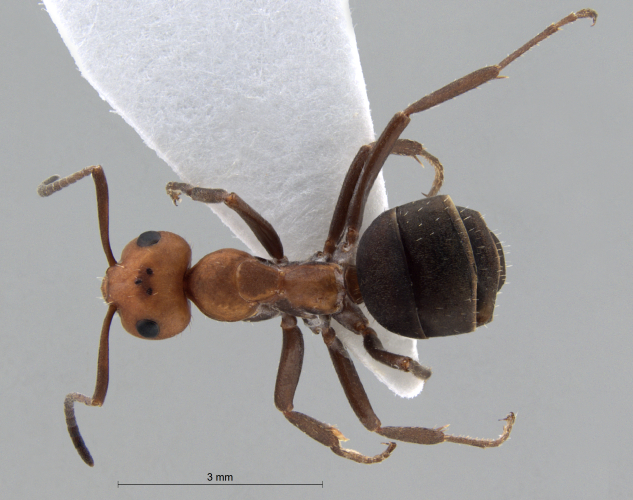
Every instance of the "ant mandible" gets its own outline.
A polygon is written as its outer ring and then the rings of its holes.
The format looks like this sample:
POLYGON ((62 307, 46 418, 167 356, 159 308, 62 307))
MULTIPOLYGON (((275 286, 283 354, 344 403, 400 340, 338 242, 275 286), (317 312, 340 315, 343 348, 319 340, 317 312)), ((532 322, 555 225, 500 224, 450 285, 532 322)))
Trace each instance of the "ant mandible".
POLYGON ((147 231, 126 246, 118 263, 110 248, 108 222, 108 186, 102 166, 91 166, 62 179, 55 175, 38 186, 38 193, 45 197, 91 174, 96 187, 100 235, 109 266, 100 290, 109 306, 101 331, 96 387, 92 398, 75 392, 67 395, 64 405, 69 434, 81 458, 91 467, 94 462, 80 434, 74 414, 74 402, 100 407, 105 400, 108 384, 108 343, 110 324, 115 312, 119 313, 123 327, 134 336, 147 339, 165 339, 181 333, 190 321, 190 300, 206 315, 220 321, 257 321, 281 315, 283 344, 274 397, 275 405, 293 425, 340 456, 364 464, 380 462, 389 457, 397 445, 392 441, 379 455, 367 456, 339 445, 345 438, 338 429, 292 409, 301 370, 304 350, 303 337, 295 319, 299 316, 310 330, 322 336, 351 407, 365 428, 390 439, 421 444, 451 442, 486 448, 499 446, 508 439, 516 416, 512 412, 506 417, 503 432, 497 439, 481 439, 445 434, 444 428, 404 427, 384 427, 374 412, 349 355, 330 325, 332 319, 362 338, 365 350, 376 361, 426 380, 432 372, 409 357, 387 352, 357 304, 364 301, 371 314, 382 326, 397 334, 419 339, 465 333, 491 321, 496 294, 506 279, 502 246, 477 212, 455 206, 449 196, 436 196, 443 182, 443 166, 417 142, 399 139, 414 113, 419 113, 500 77, 500 71, 535 45, 578 18, 598 19, 596 11, 585 9, 569 15, 549 27, 497 64, 479 69, 426 96, 394 115, 376 142, 360 148, 344 180, 323 250, 303 262, 288 262, 276 230, 235 193, 172 182, 165 188, 175 204, 183 192, 197 202, 226 204, 245 221, 272 259, 261 259, 231 248, 212 252, 191 268, 191 249, 184 239, 170 232, 147 231), (427 198, 385 212, 375 220, 359 241, 366 199, 389 154, 426 158, 435 168, 435 179, 427 198))

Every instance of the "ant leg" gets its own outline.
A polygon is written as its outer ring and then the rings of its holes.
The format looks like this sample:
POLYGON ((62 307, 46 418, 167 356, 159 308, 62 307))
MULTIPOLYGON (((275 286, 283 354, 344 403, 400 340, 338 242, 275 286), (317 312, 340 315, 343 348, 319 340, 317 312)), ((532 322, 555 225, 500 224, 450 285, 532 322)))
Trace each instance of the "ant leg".
POLYGON ((344 327, 356 334, 363 336, 363 344, 365 349, 371 357, 380 363, 395 369, 405 372, 410 372, 417 378, 426 381, 432 374, 431 368, 421 365, 415 360, 410 357, 393 353, 385 350, 375 331, 369 327, 369 323, 367 319, 360 309, 346 296, 344 302, 342 311, 332 317, 344 327))
POLYGON ((74 409, 74 402, 80 402, 90 406, 102 406, 106 396, 109 378, 109 331, 112 319, 117 309, 115 305, 110 305, 103 324, 100 339, 97 370, 97 378, 95 390, 92 398, 79 393, 71 393, 66 396, 64 403, 64 410, 69 434, 74 445, 77 451, 84 462, 91 467, 94 465, 94 461, 81 435, 76 421, 74 409))
MULTIPOLYGON (((434 180, 431 189, 428 194, 424 194, 424 196, 429 197, 435 196, 439 192, 444 180, 444 169, 439 159, 431 154, 418 142, 406 139, 398 139, 391 152, 391 154, 402 156, 408 156, 414 158, 424 169, 424 166, 417 156, 421 156, 427 160, 434 168, 435 172, 434 180)), ((372 145, 376 145, 376 141, 370 145, 372 145)))
POLYGON ((540 42, 552 35, 563 26, 582 18, 592 18, 595 24, 598 13, 588 8, 569 15, 555 23, 533 38, 496 65, 482 68, 462 77, 413 103, 404 110, 395 114, 382 133, 368 158, 359 178, 350 203, 346 221, 347 233, 346 237, 348 245, 353 245, 357 242, 362 221, 366 200, 378 174, 399 137, 410 121, 410 115, 424 111, 456 97, 480 86, 489 81, 505 77, 500 76, 501 70, 540 42))
POLYGON ((381 422, 375 414, 349 355, 330 327, 323 335, 336 371, 351 407, 363 425, 369 430, 391 439, 420 444, 436 444, 444 442, 451 442, 484 448, 499 446, 508 439, 516 417, 512 412, 504 419, 506 422, 503 432, 498 439, 482 439, 449 435, 444 433, 445 426, 438 428, 410 427, 382 427, 381 422))
POLYGON ((358 179, 369 157, 375 143, 369 145, 364 145, 359 149, 348 170, 340 191, 338 200, 334 210, 330 225, 328 236, 325 243, 323 253, 328 257, 332 255, 340 238, 343 233, 351 199, 358 183, 358 179))
POLYGON ((363 455, 353 450, 345 449, 340 447, 340 442, 347 440, 338 429, 299 412, 293 411, 293 400, 300 376, 303 361, 304 345, 302 334, 297 325, 296 318, 287 314, 283 314, 282 319, 283 343, 280 362, 275 387, 275 405, 293 425, 317 441, 326 446, 338 455, 360 463, 374 463, 381 462, 389 456, 395 447, 395 443, 391 443, 385 451, 378 455, 372 457, 363 455))
MULTIPOLYGON (((324 253, 329 256, 333 253, 336 245, 340 239, 344 229, 350 202, 362 171, 372 150, 377 143, 373 142, 360 148, 349 169, 344 180, 332 218, 328 236, 324 248, 324 253)), ((422 167, 423 165, 417 156, 423 156, 435 169, 435 176, 433 184, 428 196, 434 196, 439 190, 444 180, 443 167, 437 158, 429 153, 419 142, 398 138, 390 154, 413 157, 422 167)))
POLYGON ((182 192, 189 196, 192 200, 207 203, 223 203, 237 213, 246 223, 266 250, 274 259, 281 260, 284 258, 283 247, 279 236, 271 224, 249 205, 245 202, 235 193, 229 193, 225 190, 208 188, 195 187, 185 183, 169 182, 166 187, 167 193, 176 205, 182 192))
POLYGON ((92 175, 95 184, 98 209, 98 216, 101 239, 103 248, 110 267, 115 265, 117 262, 113 255, 110 244, 109 237, 109 202, 107 181, 101 165, 87 167, 67 177, 61 178, 57 175, 52 176, 38 185, 37 192, 42 197, 47 197, 89 175, 92 175))

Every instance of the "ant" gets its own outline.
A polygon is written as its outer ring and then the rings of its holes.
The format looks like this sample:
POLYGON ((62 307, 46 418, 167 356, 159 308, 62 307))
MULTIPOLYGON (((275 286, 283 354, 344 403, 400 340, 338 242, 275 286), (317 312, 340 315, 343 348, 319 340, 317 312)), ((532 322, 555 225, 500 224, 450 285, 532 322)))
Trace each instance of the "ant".
POLYGON ((346 439, 338 429, 294 410, 293 401, 302 367, 304 343, 296 318, 300 318, 311 331, 322 336, 349 403, 364 427, 387 438, 419 444, 450 442, 485 448, 499 446, 509 438, 515 419, 514 412, 506 416, 503 432, 496 440, 447 435, 444 428, 383 427, 372 407, 348 353, 330 325, 332 319, 363 338, 364 349, 376 361, 426 381, 432 371, 411 358, 386 351, 358 305, 364 301, 374 319, 393 333, 418 339, 470 332, 492 320, 496 294, 505 282, 505 264, 502 246, 478 212, 455 206, 449 196, 437 196, 443 182, 443 166, 417 142, 399 138, 414 115, 498 78, 502 69, 565 25, 582 18, 598 19, 596 11, 585 9, 568 15, 536 36, 498 64, 479 69, 426 96, 394 115, 376 142, 360 148, 345 177, 323 249, 303 262, 288 262, 277 232, 267 221, 235 193, 171 182, 165 188, 176 205, 182 192, 197 202, 226 204, 245 221, 272 259, 266 260, 235 249, 223 249, 207 255, 191 268, 191 249, 184 239, 170 232, 146 231, 124 248, 120 261, 115 260, 109 242, 108 186, 102 166, 91 166, 63 179, 53 175, 38 186, 38 193, 45 197, 91 174, 95 183, 101 240, 109 266, 100 289, 109 306, 101 331, 95 392, 92 397, 77 393, 67 394, 64 405, 69 434, 81 458, 90 466, 95 464, 80 434, 74 413, 74 402, 101 407, 108 388, 108 340, 112 317, 118 312, 125 331, 144 339, 166 339, 181 333, 190 322, 190 300, 206 315, 218 321, 257 321, 281 316, 283 344, 274 397, 275 405, 293 425, 340 456, 363 464, 378 463, 389 457, 397 444, 391 441, 383 452, 371 457, 339 446, 346 439), (435 167, 435 177, 427 198, 387 211, 377 218, 360 239, 360 229, 368 193, 390 154, 425 158, 435 167))

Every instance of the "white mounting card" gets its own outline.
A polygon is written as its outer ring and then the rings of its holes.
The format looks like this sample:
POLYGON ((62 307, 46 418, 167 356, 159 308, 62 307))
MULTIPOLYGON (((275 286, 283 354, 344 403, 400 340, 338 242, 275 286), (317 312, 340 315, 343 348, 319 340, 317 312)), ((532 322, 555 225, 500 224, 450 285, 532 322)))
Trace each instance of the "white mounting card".
MULTIPOLYGON (((186 183, 236 192, 277 229, 289 260, 305 259, 323 246, 343 177, 359 147, 374 140, 373 126, 347 0, 302 1, 154 0, 43 0, 47 10, 81 72, 99 94, 186 183)), ((414 397, 421 392, 424 383, 411 375, 380 365, 367 355, 359 337, 334 324, 337 334, 354 355, 394 392, 402 397, 414 397)), ((243 221, 223 204, 210 207, 256 255, 267 255, 243 221)), ((386 349, 418 359, 416 341, 388 333, 373 323, 386 349)), ((366 225, 388 207, 384 182, 380 175, 367 203, 365 218, 366 225)))

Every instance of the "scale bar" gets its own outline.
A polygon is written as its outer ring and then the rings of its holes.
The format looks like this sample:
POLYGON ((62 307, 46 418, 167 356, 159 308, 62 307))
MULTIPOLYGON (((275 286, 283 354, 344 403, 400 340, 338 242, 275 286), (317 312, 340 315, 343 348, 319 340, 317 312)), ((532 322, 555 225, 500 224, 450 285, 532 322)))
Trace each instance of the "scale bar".
POLYGON ((217 486, 290 486, 317 486, 324 487, 323 481, 320 483, 235 483, 229 482, 225 483, 223 482, 193 483, 121 483, 117 481, 117 488, 121 486, 217 486))

